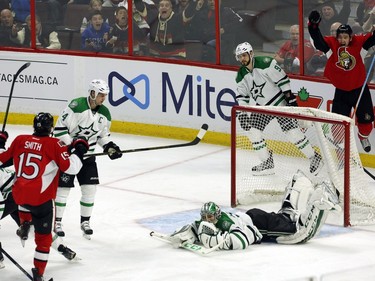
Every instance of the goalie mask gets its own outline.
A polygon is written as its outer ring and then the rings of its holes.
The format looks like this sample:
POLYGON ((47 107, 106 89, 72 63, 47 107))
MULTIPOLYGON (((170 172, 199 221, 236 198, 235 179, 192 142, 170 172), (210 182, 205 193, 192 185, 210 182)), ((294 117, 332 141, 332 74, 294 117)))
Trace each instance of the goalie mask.
POLYGON ((109 95, 109 87, 107 83, 103 80, 97 79, 93 80, 92 80, 89 85, 89 94, 91 99, 94 100, 95 100, 99 93, 107 95, 108 93, 109 95), (91 95, 92 91, 94 91, 94 96, 91 95))
POLYGON ((208 202, 204 204, 201 209, 201 217, 202 221, 206 221, 212 223, 216 223, 219 218, 220 218, 221 214, 221 210, 219 206, 213 202, 208 202))

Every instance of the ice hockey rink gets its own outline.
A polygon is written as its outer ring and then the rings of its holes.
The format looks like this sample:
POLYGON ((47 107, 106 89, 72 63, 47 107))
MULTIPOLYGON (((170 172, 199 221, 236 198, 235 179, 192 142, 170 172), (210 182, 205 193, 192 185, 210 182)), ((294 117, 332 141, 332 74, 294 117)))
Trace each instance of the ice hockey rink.
MULTIPOLYGON (((177 228, 198 218, 201 205, 207 201, 214 201, 225 210, 230 210, 230 147, 201 143, 194 146, 124 154, 122 158, 112 161, 106 156, 97 157, 101 183, 98 187, 94 211, 91 222, 94 233, 90 241, 82 237, 79 222, 79 206, 80 190, 78 186, 71 191, 63 220, 63 224, 66 235, 64 239, 66 245, 76 251, 80 261, 69 261, 52 249, 51 250, 44 280, 53 277, 55 281, 74 280, 86 281, 103 280, 113 281, 184 280, 291 280, 295 281, 310 280, 338 281, 345 280, 375 280, 375 226, 366 226, 345 228, 337 225, 325 225, 318 237, 302 245, 283 245, 268 243, 253 245, 242 251, 217 251, 205 256, 200 256, 195 253, 182 249, 175 249, 170 245, 150 237, 150 231, 170 233, 177 228)), ((24 249, 15 233, 17 226, 9 216, 0 222, 0 240, 4 249, 25 269, 31 273, 35 244, 31 234, 24 249)), ((180 140, 164 139, 112 133, 113 139, 122 149, 126 149, 164 145, 185 142, 180 140)), ((5 268, 0 269, 0 280, 20 281, 29 279, 10 260, 4 257, 5 268)), ((6 129, 10 135, 10 142, 17 134, 32 133, 32 126, 7 125, 6 129)), ((369 184, 375 189, 375 181, 369 177, 369 184)), ((264 208, 271 211, 270 206, 265 204, 264 208)), ((373 173, 375 169, 367 169, 373 173)))

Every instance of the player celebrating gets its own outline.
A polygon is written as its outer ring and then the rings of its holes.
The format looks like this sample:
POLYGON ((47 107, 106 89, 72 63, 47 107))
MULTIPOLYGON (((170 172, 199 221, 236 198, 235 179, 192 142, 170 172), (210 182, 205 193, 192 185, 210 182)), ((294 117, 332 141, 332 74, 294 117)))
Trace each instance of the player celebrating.
POLYGON ((292 181, 286 188, 285 196, 283 200, 281 208, 278 213, 264 211, 256 208, 248 210, 246 213, 241 212, 233 213, 221 211, 220 207, 212 201, 204 204, 201 209, 201 219, 183 227, 170 235, 167 239, 177 246, 186 241, 190 243, 201 243, 207 248, 217 247, 222 250, 229 250, 246 249, 249 245, 266 241, 274 241, 281 244, 297 244, 307 242, 318 234, 328 215, 328 210, 341 210, 336 194, 330 190, 331 184, 324 182, 314 184, 299 170, 293 177, 292 181))
MULTIPOLYGON (((290 81, 287 75, 277 63, 275 59, 265 56, 255 57, 252 46, 247 41, 238 45, 236 49, 236 59, 242 64, 236 76, 237 90, 238 94, 236 98, 239 105, 248 105, 253 106, 257 105, 268 106, 298 106, 294 94, 291 92, 290 81)), ((273 174, 274 163, 273 158, 272 151, 268 150, 266 142, 262 135, 265 128, 273 118, 271 117, 261 124, 259 121, 259 115, 254 113, 250 115, 243 113, 238 116, 241 128, 246 131, 255 151, 257 151, 261 162, 259 165, 252 167, 253 175, 260 175, 273 174)), ((322 166, 322 158, 312 147, 309 141, 299 128, 297 120, 293 119, 288 119, 280 117, 275 117, 280 125, 282 130, 292 142, 310 161, 310 173, 317 174, 322 166)))
POLYGON ((35 230, 35 240, 36 246, 34 258, 34 267, 32 270, 34 280, 44 280, 43 275, 48 261, 48 257, 52 241, 52 231, 54 216, 54 199, 56 195, 59 171, 63 171, 72 174, 78 173, 82 166, 81 160, 88 149, 88 144, 85 140, 79 139, 75 140, 69 148, 69 152, 73 152, 69 157, 68 147, 64 146, 58 139, 50 137, 53 127, 53 117, 48 113, 40 113, 35 116, 33 124, 34 132, 32 135, 20 135, 16 137, 8 149, 0 154, 0 167, 12 158, 14 162, 16 179, 14 182, 12 191, 15 202, 19 207, 19 216, 21 225, 18 234, 21 238, 28 232, 31 222, 34 226, 35 230))
POLYGON ((345 24, 339 26, 336 32, 336 36, 327 36, 323 37, 318 26, 321 20, 320 12, 316 11, 312 11, 309 16, 308 30, 314 42, 315 47, 325 53, 328 59, 325 69, 324 74, 336 88, 332 106, 332 112, 344 115, 350 117, 353 107, 357 118, 358 128, 358 136, 364 151, 371 152, 371 145, 368 138, 372 130, 372 123, 374 120, 373 105, 368 85, 364 85, 366 77, 366 72, 363 59, 370 47, 375 46, 375 33, 370 33, 357 35, 353 35, 353 32, 350 26, 345 24), (360 96, 363 85, 364 86, 361 98, 360 96))
MULTIPOLYGON (((61 114, 57 121, 54 132, 54 136, 60 139, 66 144, 70 144, 74 138, 81 137, 86 137, 90 146, 89 153, 94 151, 97 144, 103 147, 104 151, 108 153, 109 158, 113 160, 122 157, 121 149, 113 142, 109 138, 110 134, 109 130, 111 123, 111 116, 109 110, 103 103, 109 92, 109 87, 105 81, 97 79, 90 81, 89 88, 89 96, 77 98, 71 101, 67 108, 61 114)), ((90 220, 93 209, 96 191, 96 187, 99 182, 97 166, 95 157, 88 157, 83 160, 83 166, 81 170, 76 176, 80 185, 82 194, 80 202, 81 224, 81 229, 85 238, 90 239, 93 232, 90 226, 90 220)), ((56 199, 56 217, 55 232, 60 236, 65 236, 61 222, 65 208, 70 189, 74 187, 74 175, 62 173, 60 177, 59 186, 56 199)))

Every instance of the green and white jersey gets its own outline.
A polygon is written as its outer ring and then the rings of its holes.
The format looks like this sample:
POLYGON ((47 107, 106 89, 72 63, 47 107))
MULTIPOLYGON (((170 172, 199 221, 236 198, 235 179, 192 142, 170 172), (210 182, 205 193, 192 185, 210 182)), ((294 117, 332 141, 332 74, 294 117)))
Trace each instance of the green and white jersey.
MULTIPOLYGON (((245 249, 252 244, 259 243, 262 237, 259 231, 254 225, 251 218, 246 214, 242 212, 239 212, 235 214, 228 212, 222 211, 220 217, 215 224, 215 227, 221 231, 221 232, 216 235, 225 236, 229 236, 228 243, 224 243, 223 249, 230 250, 245 249)), ((193 226, 198 234, 199 224, 203 221, 199 220, 193 223, 193 226)))
POLYGON ((0 218, 1 218, 5 209, 5 201, 10 193, 12 192, 12 188, 14 181, 15 172, 4 168, 0 168, 0 218))
POLYGON ((90 146, 88 153, 93 153, 98 143, 101 147, 109 142, 111 120, 111 116, 107 107, 103 105, 99 106, 95 111, 90 108, 89 102, 87 97, 81 97, 72 100, 59 117, 56 124, 53 134, 67 145, 71 143, 73 139, 79 136, 83 136, 87 139, 90 146))
POLYGON ((273 58, 265 56, 253 57, 253 70, 251 71, 246 67, 242 65, 237 74, 236 80, 237 86, 237 92, 238 94, 236 98, 239 105, 248 105, 253 106, 258 105, 283 106, 287 105, 285 99, 283 92, 291 90, 289 78, 273 58))

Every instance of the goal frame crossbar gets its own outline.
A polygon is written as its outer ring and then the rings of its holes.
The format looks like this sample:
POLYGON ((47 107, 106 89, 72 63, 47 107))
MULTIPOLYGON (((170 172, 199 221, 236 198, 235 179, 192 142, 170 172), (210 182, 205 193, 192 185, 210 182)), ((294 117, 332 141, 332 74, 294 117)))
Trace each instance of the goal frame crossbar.
MULTIPOLYGON (((236 142, 237 122, 233 122, 236 118, 236 111, 241 110, 247 112, 257 113, 262 114, 268 114, 279 117, 296 118, 296 114, 294 114, 267 109, 254 107, 248 108, 250 107, 236 105, 231 108, 231 120, 232 118, 231 127, 231 206, 235 208, 237 204, 236 191, 236 142)), ((351 122, 343 120, 340 121, 336 120, 332 120, 314 116, 308 116, 298 115, 298 119, 315 122, 322 122, 331 124, 335 124, 339 125, 344 126, 344 146, 345 144, 344 159, 345 163, 349 163, 350 159, 350 130, 351 122)), ((343 203, 344 207, 344 221, 343 223, 345 227, 350 226, 350 169, 349 165, 344 165, 344 192, 345 194, 343 203)))

